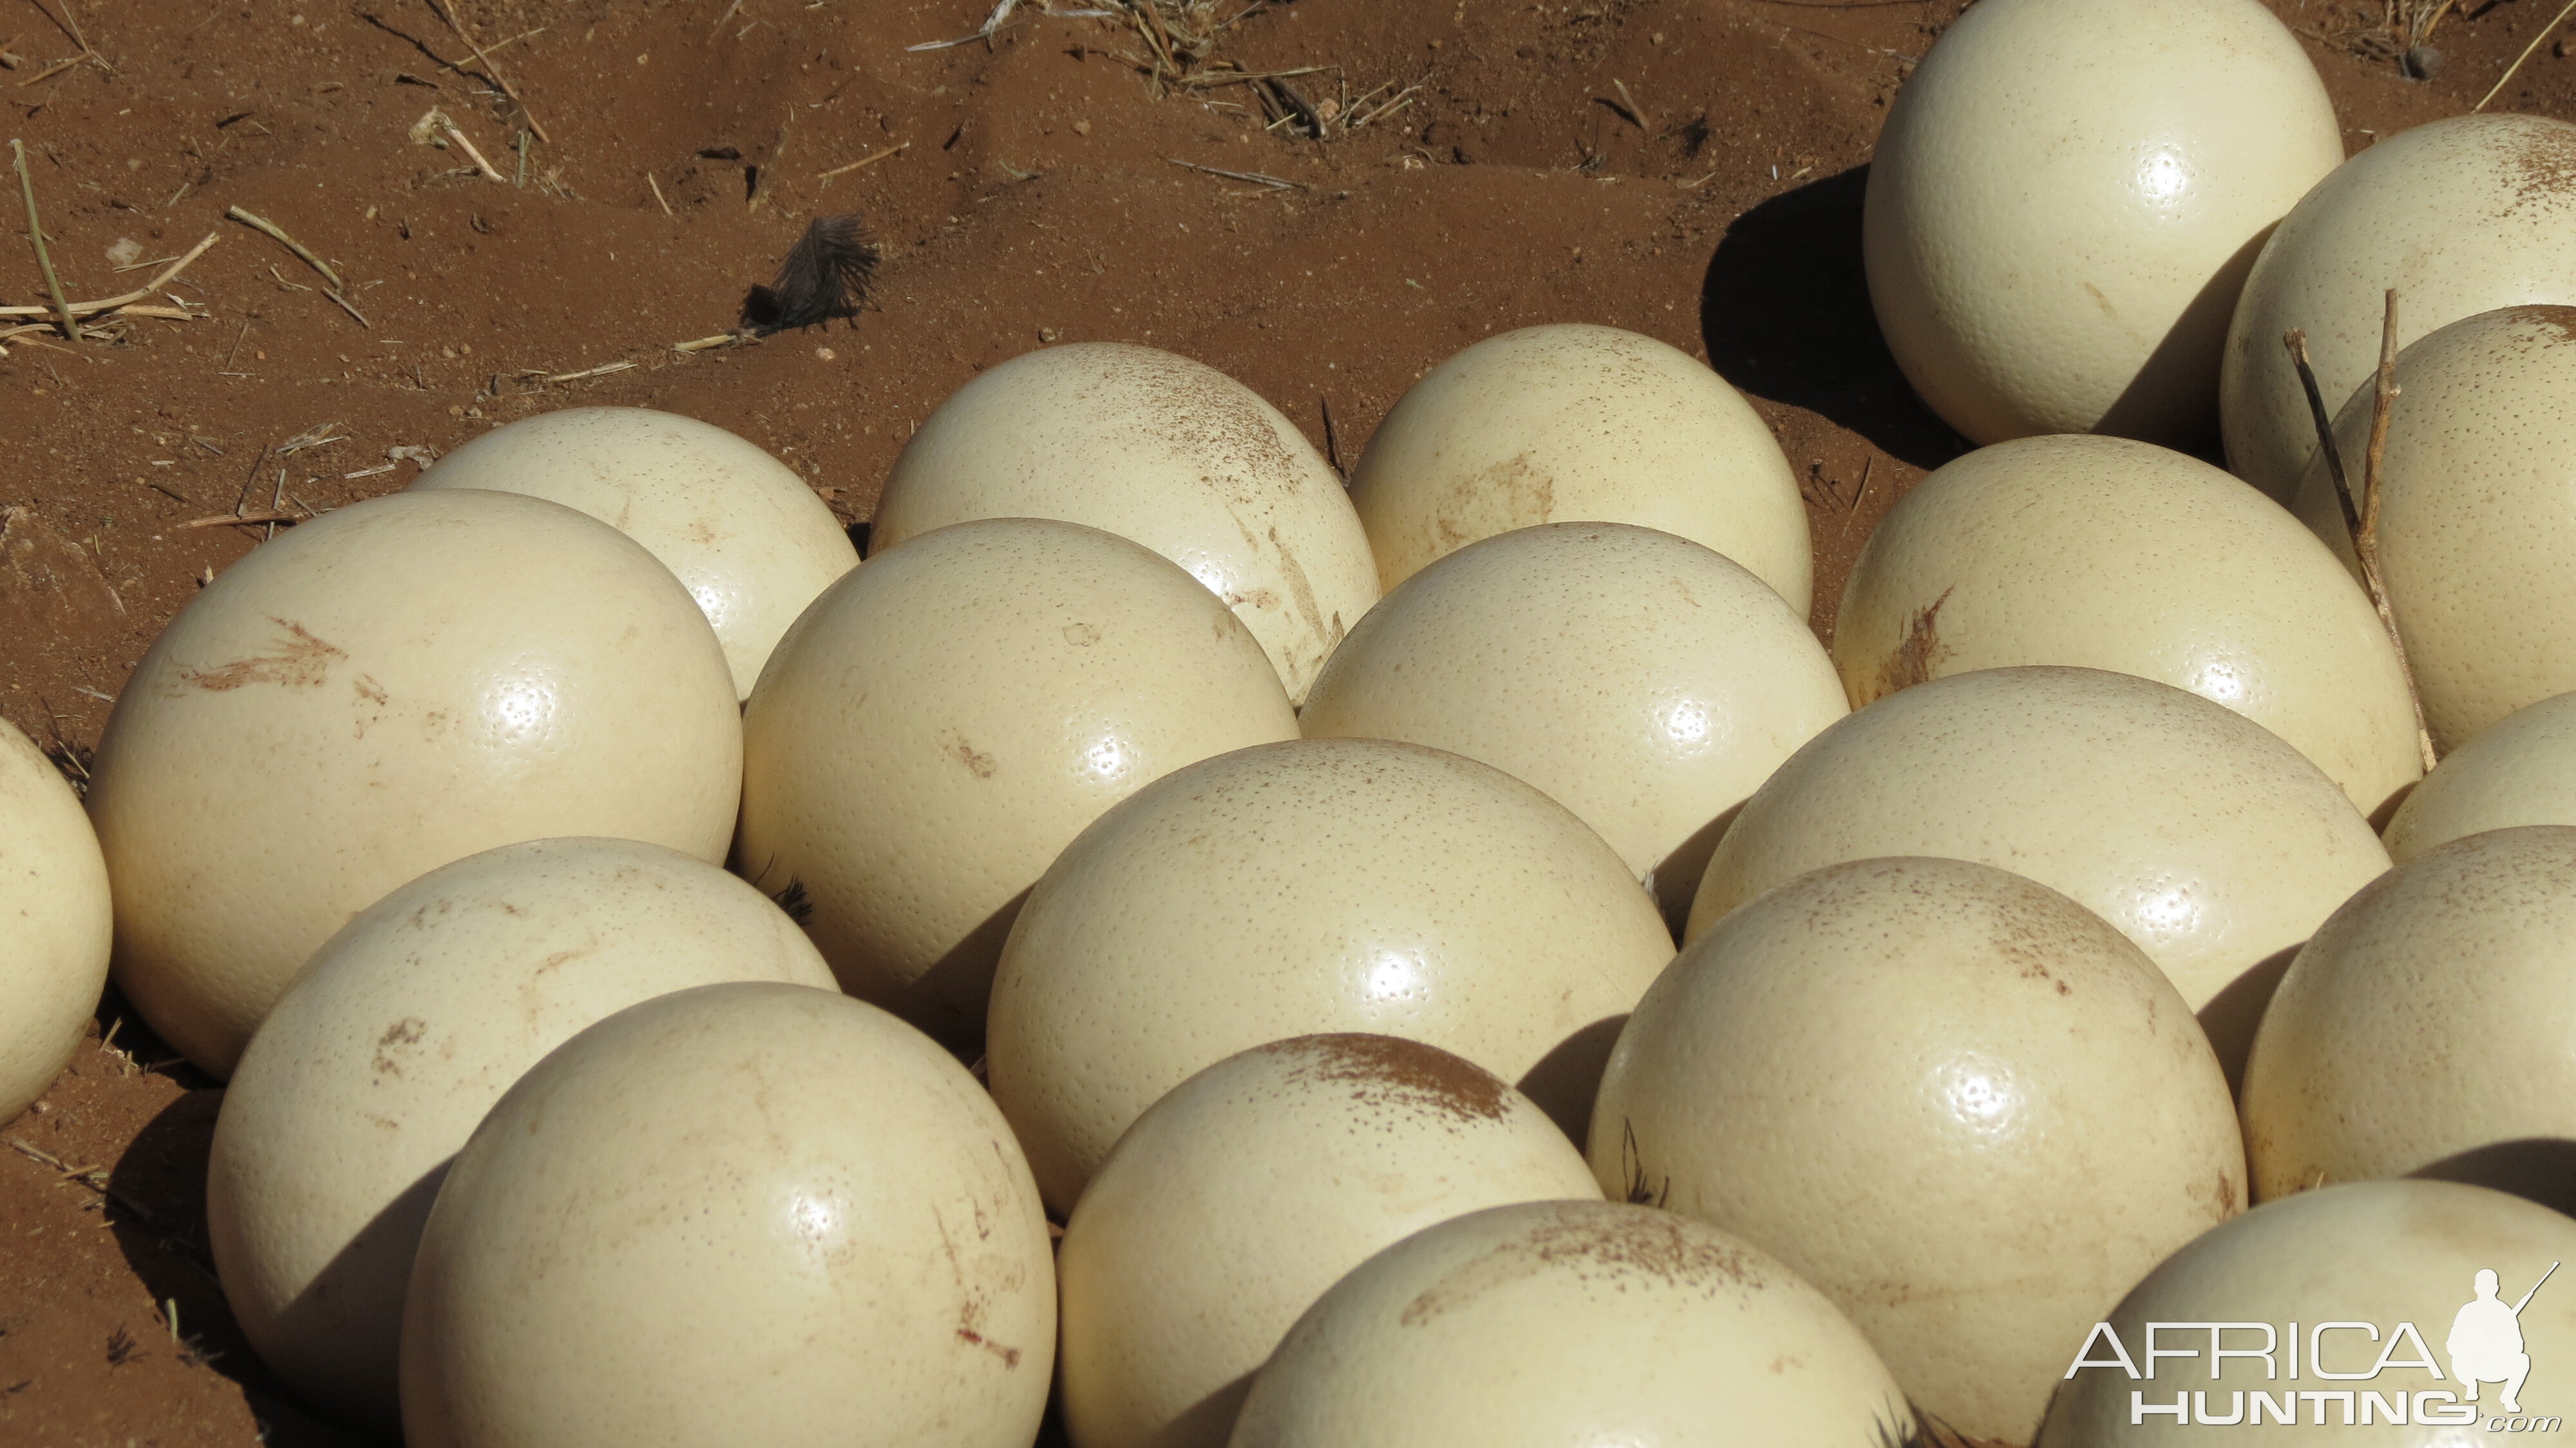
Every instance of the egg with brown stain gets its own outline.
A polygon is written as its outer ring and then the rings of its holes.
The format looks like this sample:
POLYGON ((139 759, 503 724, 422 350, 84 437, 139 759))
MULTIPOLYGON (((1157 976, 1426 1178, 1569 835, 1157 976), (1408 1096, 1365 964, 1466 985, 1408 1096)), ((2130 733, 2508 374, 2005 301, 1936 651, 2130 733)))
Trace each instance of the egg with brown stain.
POLYGON ((452 1157, 511 1083, 565 1039, 623 1008, 675 990, 733 980, 769 980, 832 989, 831 972, 791 919, 756 890, 714 865, 653 844, 597 838, 524 841, 433 869, 362 912, 315 953, 252 1039, 224 1095, 206 1174, 207 1233, 228 1304, 260 1358, 308 1403, 351 1425, 389 1434, 396 1428, 397 1335, 418 1236, 452 1157))
POLYGON ((1055 857, 1106 809, 1173 770, 1243 747, 1296 738, 1297 718, 1252 633, 1187 573, 1139 544, 1096 529, 1048 519, 989 519, 954 525, 883 550, 820 597, 782 643, 745 712, 746 772, 736 869, 797 912, 845 988, 969 1052, 982 1035, 993 971, 1022 899, 1055 857))
POLYGON ((996 517, 1055 518, 1102 529, 1136 541, 1178 564, 1233 609, 1263 646, 1293 701, 1300 701, 1324 658, 1380 595, 1369 544, 1340 481, 1304 435, 1261 396, 1220 371, 1170 352, 1124 343, 1078 343, 1030 352, 984 371, 947 399, 913 434, 887 478, 872 521, 871 553, 957 522, 996 517))
POLYGON ((2064 1350, 2160 1260, 2245 1206, 2244 1148, 2220 1063, 2181 997, 2143 950, 2070 898, 2004 870, 1954 859, 1886 858, 1826 866, 1761 895, 1697 938, 1638 1003, 1606 1068, 1588 1153, 1606 1193, 1667 1208, 1762 1245, 1827 1296, 1869 1339, 1913 1404, 1973 1439, 2026 1442, 2064 1368, 2064 1350))
POLYGON ((1375 1034, 1327 1034, 1283 1040, 1232 1056, 1195 1074, 1154 1104, 1120 1139, 1068 1220, 1059 1258, 1063 1300, 1061 1384, 1066 1425, 1075 1448, 1217 1448, 1226 1443, 1252 1375, 1314 1299, 1375 1252, 1437 1222, 1503 1203, 1597 1196, 1579 1153, 1542 1111, 1496 1076, 1436 1048, 1375 1034))
POLYGON ((970 1073, 928 1038, 867 1003, 803 985, 736 982, 670 993, 614 1014, 551 1051, 496 1104, 451 1166, 422 1236, 401 1331, 400 1402, 409 1448, 630 1448, 638 1443, 852 1445, 858 1448, 1028 1448, 1045 1409, 1057 1314, 1048 1224, 1010 1131, 970 1073))
POLYGON ((732 834, 741 780, 741 720, 722 648, 690 594, 643 546, 579 511, 539 499, 481 490, 443 489, 367 500, 325 513, 261 545, 192 599, 149 648, 120 695, 98 747, 88 804, 116 895, 115 981, 158 1033, 199 1067, 223 1076, 305 959, 349 919, 396 887, 448 861, 517 840, 578 835, 639 839, 719 862, 732 834))
POLYGON ((2062 893, 2110 923, 2153 958, 2201 1020, 2232 1079, 2279 968, 2335 908, 2389 865, 2371 826, 2330 778, 2270 731, 2196 695, 2142 678, 2092 669, 2032 666, 1964 673, 1901 691, 1854 713, 1799 750, 1745 805, 1714 853, 1691 914, 1686 938, 1695 942, 1732 910, 1810 870, 1849 860, 1909 854, 1965 859, 2011 871, 2062 893))
POLYGON ((765 450, 726 429, 689 417, 642 407, 591 407, 546 412, 493 429, 456 448, 413 481, 410 489, 473 488, 519 493, 565 504, 610 524, 642 544, 689 588, 723 646, 739 697, 747 697, 778 638, 816 594, 860 561, 849 537, 808 482, 765 450))
POLYGON ((1453 1218, 1387 1247, 1344 1276, 1307 1311, 1254 1378, 1230 1448, 1410 1448, 1443 1441, 1516 1448, 1616 1442, 1626 1448, 1686 1448, 1734 1442, 1876 1445, 1917 1441, 1915 1415, 1871 1346, 1823 1295, 1759 1246, 1703 1223, 1639 1205, 1574 1200, 1495 1207, 1453 1218))
MULTIPOLYGON (((2459 319, 2507 306, 2576 303, 2576 124, 2539 115, 2476 114, 2447 117, 2376 140, 2315 186, 2282 220, 2249 273, 2228 334, 2220 396, 2230 468, 2277 500, 2289 502, 2318 452, 2312 413, 2283 341, 2287 329, 2300 328, 2325 405, 2337 408, 2373 375, 2381 349, 2386 289, 2399 292, 2396 339, 2402 348, 2459 319)), ((2358 481, 2361 452, 2344 449, 2358 481)))
POLYGON ((994 989, 988 1041, 993 1094, 1019 1133, 1051 1206, 1069 1210, 1116 1141, 1155 1100, 1213 1062, 1267 1041, 1318 1032, 1357 1031, 1404 1037, 1448 1050, 1511 1082, 1579 1139, 1617 1025, 1673 953, 1658 910, 1613 850, 1564 807, 1501 771, 1454 754, 1389 740, 1319 739, 1241 749, 1164 777, 1103 814, 1040 877, 1004 949, 994 989))
POLYGON ((1554 324, 1510 331, 1478 342, 1433 367, 1387 412, 1352 475, 1351 494, 1374 552, 1382 586, 1391 589, 1436 559, 1484 538, 1519 528, 1562 522, 1622 522, 1672 533, 1719 552, 1764 581, 1802 617, 1809 607, 1813 575, 1806 516, 1795 478, 1765 422, 1733 388, 1697 358, 1639 333, 1589 324, 1554 324))
POLYGON ((2277 1197, 2323 1183, 2423 1173, 2513 1190, 2563 1210, 2576 1209, 2576 1181, 2569 1173, 2576 1130, 2576 914, 2576 826, 2540 825, 2486 831, 2433 848, 2363 889, 2323 925, 2285 973, 2256 1038, 2244 1081, 2243 1112, 2258 1198, 2277 1197))

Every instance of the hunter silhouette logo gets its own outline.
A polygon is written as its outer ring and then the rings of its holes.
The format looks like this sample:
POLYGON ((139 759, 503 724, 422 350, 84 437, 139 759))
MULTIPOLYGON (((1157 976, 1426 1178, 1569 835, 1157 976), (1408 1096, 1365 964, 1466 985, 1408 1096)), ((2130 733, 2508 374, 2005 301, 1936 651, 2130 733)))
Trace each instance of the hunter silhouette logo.
POLYGON ((2466 1401, 2477 1402, 2483 1383, 2501 1383, 2500 1406, 2508 1413, 2520 1413, 2518 1397, 2532 1367, 2524 1346, 2519 1320, 2521 1312, 2560 1265, 2555 1262, 2533 1287, 2509 1307, 2499 1299, 2499 1275, 2491 1269, 2480 1269, 2475 1276, 2475 1298, 2457 1311, 2445 1346, 2466 1401))
POLYGON ((2135 1325, 2137 1352, 2109 1322, 2096 1323, 2064 1376, 2070 1380, 2086 1370, 2114 1370, 2130 1380, 2128 1425, 2251 1426, 2475 1425, 2494 1433, 2559 1433, 2561 1417, 2525 1414, 2520 1400, 2534 1368, 2523 1329, 2523 1312, 2562 1264, 2552 1262, 2516 1300, 2504 1299, 2500 1272, 2483 1267, 2474 1272, 2472 1298, 2456 1310, 2439 1355, 2414 1323, 2342 1319, 2279 1323, 2255 1321, 2154 1321, 2135 1325))

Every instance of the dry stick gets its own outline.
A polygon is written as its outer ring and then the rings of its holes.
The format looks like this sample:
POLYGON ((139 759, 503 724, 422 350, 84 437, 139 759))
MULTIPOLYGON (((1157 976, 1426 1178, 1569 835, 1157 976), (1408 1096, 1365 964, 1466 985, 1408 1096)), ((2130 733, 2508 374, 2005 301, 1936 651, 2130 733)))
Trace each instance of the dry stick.
POLYGON ((86 52, 58 61, 25 80, 18 83, 18 88, 26 88, 38 84, 72 68, 90 58, 90 52, 86 52))
POLYGON ((908 140, 857 160, 817 174, 816 180, 828 180, 875 164, 907 149, 912 142, 908 140))
POLYGON ((256 524, 299 521, 304 515, 281 511, 235 515, 221 515, 196 519, 173 525, 180 528, 197 529, 238 524, 256 524))
POLYGON ((1264 174, 1229 170, 1167 157, 1167 161, 1174 165, 1211 175, 1279 189, 1311 190, 1307 184, 1264 174))
MULTIPOLYGON (((143 287, 118 296, 92 301, 68 303, 68 309, 76 318, 130 306, 142 301, 168 284, 217 241, 217 234, 211 233, 185 255, 172 262, 143 287)), ((0 317, 53 315, 50 307, 18 305, 0 307, 0 317)), ((172 315, 168 309, 134 309, 138 315, 172 315)))
POLYGON ((226 216, 244 223, 280 242, 324 277, 334 290, 345 290, 345 285, 337 274, 320 258, 273 223, 236 205, 227 208, 226 216))
POLYGON ((2472 109, 2473 113, 2484 109, 2529 59, 2541 42, 2555 32, 2572 14, 2576 14, 2576 0, 2571 0, 2547 26, 2542 28, 2490 90, 2472 109))
POLYGON ((70 309, 49 256, 40 222, 36 198, 22 143, 13 137, 11 143, 16 167, 21 183, 29 234, 52 305, 54 315, 66 340, 74 342, 81 340, 82 332, 70 309))
POLYGON ((508 185, 508 178, 494 168, 457 126, 451 123, 443 127, 448 136, 462 148, 477 170, 489 180, 508 185))
POLYGON ((648 185, 651 189, 655 199, 667 217, 674 215, 672 209, 658 187, 658 181, 649 170, 647 174, 648 185))
POLYGON ((2326 464, 2367 593, 2393 647, 2417 722, 2420 761, 2428 774, 2437 762, 2412 670, 2379 567, 2376 530, 2379 478, 2389 407, 2398 391, 2393 382, 2395 346, 2395 292, 2387 292, 2381 361, 2374 382, 2372 438, 2366 457, 2362 496, 2357 503, 2307 351, 2304 331, 2292 328, 2282 338, 2301 381, 2326 464))
POLYGON ((551 145, 553 140, 525 101, 491 61, 487 52, 461 24, 445 0, 428 0, 433 7, 467 45, 503 94, 519 106, 539 140, 551 145))

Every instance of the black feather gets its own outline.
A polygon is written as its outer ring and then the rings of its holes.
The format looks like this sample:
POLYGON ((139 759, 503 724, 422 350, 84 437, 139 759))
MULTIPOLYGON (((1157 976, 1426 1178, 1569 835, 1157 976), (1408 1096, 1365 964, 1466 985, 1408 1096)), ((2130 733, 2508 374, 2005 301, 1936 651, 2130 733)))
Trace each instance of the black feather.
POLYGON ((865 303, 880 255, 857 214, 817 217, 786 256, 771 284, 751 286, 742 305, 740 329, 757 336, 813 326, 835 318, 852 318, 865 303))

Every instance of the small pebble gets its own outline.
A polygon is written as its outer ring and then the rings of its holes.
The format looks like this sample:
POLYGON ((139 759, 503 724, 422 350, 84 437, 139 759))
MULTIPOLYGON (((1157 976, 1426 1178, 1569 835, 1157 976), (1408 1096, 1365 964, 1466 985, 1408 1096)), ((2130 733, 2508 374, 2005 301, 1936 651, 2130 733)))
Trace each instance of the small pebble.
POLYGON ((2418 46, 2406 51, 2403 69, 2410 77, 2420 80, 2430 80, 2439 75, 2444 63, 2444 55, 2439 49, 2428 46, 2418 46))

